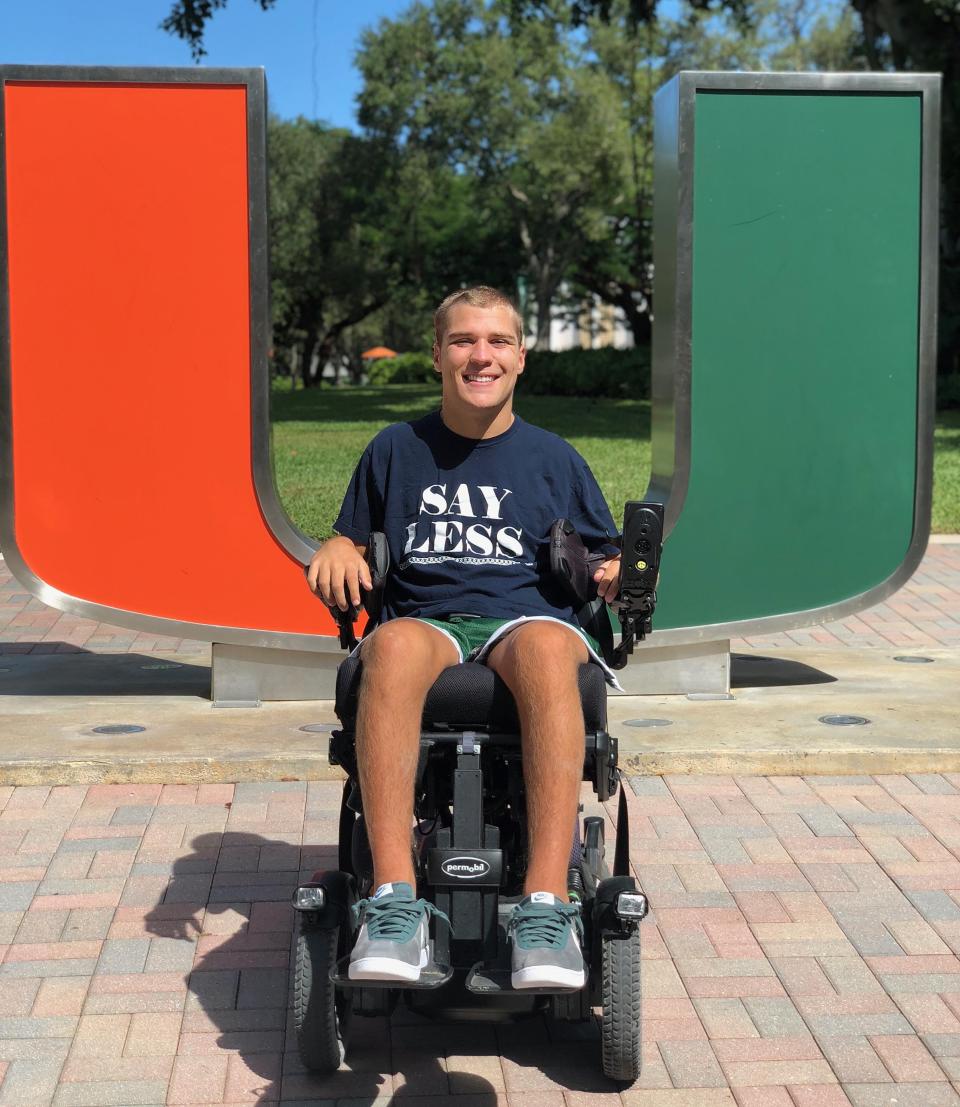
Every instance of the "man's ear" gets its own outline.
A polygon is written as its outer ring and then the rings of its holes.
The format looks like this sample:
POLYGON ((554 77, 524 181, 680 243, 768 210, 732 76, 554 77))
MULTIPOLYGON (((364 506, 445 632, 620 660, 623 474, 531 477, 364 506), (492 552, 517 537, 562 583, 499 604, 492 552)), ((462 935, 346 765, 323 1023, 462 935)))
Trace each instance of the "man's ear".
POLYGON ((519 348, 518 359, 518 368, 517 370, 519 376, 524 370, 525 366, 526 350, 525 346, 522 343, 519 348))
POLYGON ((435 342, 432 349, 433 365, 434 370, 439 374, 441 373, 439 362, 440 356, 440 349, 439 344, 435 342))

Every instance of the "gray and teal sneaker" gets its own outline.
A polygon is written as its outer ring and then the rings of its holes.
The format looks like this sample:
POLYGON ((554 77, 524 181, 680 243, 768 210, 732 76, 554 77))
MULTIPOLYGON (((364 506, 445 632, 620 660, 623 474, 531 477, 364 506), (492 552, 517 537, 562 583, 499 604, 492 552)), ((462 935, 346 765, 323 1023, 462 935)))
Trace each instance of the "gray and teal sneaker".
POLYGON ((392 980, 416 983, 429 959, 428 918, 433 913, 447 921, 447 917, 428 901, 414 898, 413 888, 406 882, 381 885, 373 897, 359 901, 354 908, 357 917, 363 916, 358 938, 350 956, 348 975, 351 980, 392 980))
POLYGON ((535 892, 522 900, 514 909, 509 922, 509 932, 512 938, 512 986, 516 989, 549 987, 582 988, 587 978, 578 935, 583 933, 579 905, 564 903, 548 892, 535 892))

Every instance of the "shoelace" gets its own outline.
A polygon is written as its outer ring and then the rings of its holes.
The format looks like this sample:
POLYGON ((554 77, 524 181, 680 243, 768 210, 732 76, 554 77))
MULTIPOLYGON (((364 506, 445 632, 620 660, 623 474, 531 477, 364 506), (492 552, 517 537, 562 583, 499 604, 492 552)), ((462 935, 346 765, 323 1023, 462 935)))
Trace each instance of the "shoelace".
POLYGON ((359 922, 361 914, 368 927, 368 933, 371 939, 382 939, 400 942, 408 941, 413 935, 424 912, 439 918, 452 930, 452 926, 447 915, 430 902, 423 899, 413 900, 398 900, 388 897, 378 900, 371 898, 359 900, 352 908, 355 922, 359 922))
POLYGON ((582 937, 583 929, 579 906, 575 904, 541 904, 531 903, 520 905, 512 913, 508 926, 508 933, 516 933, 517 939, 522 948, 538 948, 561 949, 565 943, 567 930, 567 920, 572 920, 577 931, 582 937))

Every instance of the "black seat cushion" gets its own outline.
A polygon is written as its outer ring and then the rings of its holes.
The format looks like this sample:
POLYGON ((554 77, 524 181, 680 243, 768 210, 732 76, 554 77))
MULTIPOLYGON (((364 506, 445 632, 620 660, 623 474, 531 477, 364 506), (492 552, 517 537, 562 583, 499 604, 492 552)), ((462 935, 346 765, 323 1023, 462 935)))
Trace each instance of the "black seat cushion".
MULTIPOLYGON (((439 723, 454 728, 480 729, 508 733, 519 733, 519 721, 513 696, 503 681, 487 666, 472 662, 465 662, 444 670, 433 685, 426 699, 422 728, 427 731, 439 723)), ((606 730, 606 694, 603 670, 593 662, 580 666, 579 685, 586 733, 606 730)), ((355 722, 362 666, 358 655, 344 661, 338 669, 335 712, 345 728, 352 729, 355 722)))

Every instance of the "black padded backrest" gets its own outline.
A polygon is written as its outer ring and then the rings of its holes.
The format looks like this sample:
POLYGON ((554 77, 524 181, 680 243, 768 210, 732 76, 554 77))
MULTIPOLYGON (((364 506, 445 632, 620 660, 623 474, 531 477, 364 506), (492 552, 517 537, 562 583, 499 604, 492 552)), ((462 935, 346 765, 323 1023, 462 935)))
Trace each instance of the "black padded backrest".
MULTIPOLYGON (((423 730, 428 730, 441 723, 454 728, 481 729, 506 733, 519 733, 519 721, 513 695, 499 676, 486 666, 472 662, 464 662, 443 671, 430 690, 424 707, 423 730)), ((604 673, 598 665, 590 663, 580 666, 578 678, 586 732, 606 730, 606 695, 604 673)), ((336 713, 345 728, 352 729, 355 722, 362 665, 357 655, 342 662, 337 674, 336 713)))

